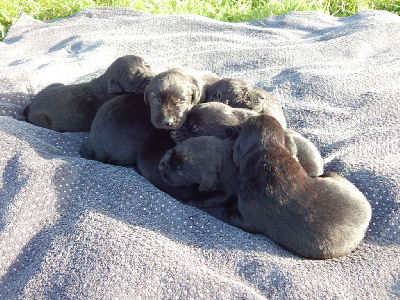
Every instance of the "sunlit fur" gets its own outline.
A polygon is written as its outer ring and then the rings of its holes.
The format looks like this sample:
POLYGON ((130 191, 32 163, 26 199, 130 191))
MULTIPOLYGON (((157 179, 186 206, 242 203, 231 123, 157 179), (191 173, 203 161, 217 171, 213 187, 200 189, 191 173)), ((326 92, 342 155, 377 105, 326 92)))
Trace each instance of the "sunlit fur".
POLYGON ((89 82, 78 84, 66 85, 59 83, 52 84, 46 87, 38 93, 31 103, 24 109, 24 114, 28 122, 38 126, 61 132, 66 132, 89 131, 92 122, 98 110, 102 104, 123 93, 136 93, 143 94, 146 86, 154 74, 146 63, 142 58, 132 55, 117 58, 100 77, 95 78, 89 82))
POLYGON ((309 177, 302 167, 288 152, 285 145, 285 132, 279 123, 272 117, 264 115, 250 117, 242 127, 234 147, 233 159, 240 169, 240 187, 238 193, 238 210, 229 210, 224 208, 207 210, 207 212, 228 223, 249 232, 265 234, 278 244, 290 251, 302 257, 313 259, 328 259, 347 255, 357 248, 364 236, 371 218, 371 206, 363 194, 351 183, 343 177, 335 173, 329 172, 315 178, 309 177))
POLYGON ((187 114, 197 103, 205 101, 205 91, 206 87, 219 79, 217 75, 207 71, 203 71, 183 69, 170 69, 170 70, 157 74, 150 82, 145 91, 145 101, 151 106, 151 119, 154 126, 160 129, 177 129, 184 123, 187 114))
POLYGON ((243 123, 250 116, 256 115, 257 113, 249 109, 233 108, 225 104, 214 102, 209 103, 202 103, 193 108, 187 115, 185 123, 178 129, 171 131, 171 136, 177 144, 191 137, 212 135, 222 138, 226 138, 231 132, 229 131, 230 126, 239 125, 243 123))
MULTIPOLYGON (((199 104, 188 112, 185 123, 179 128, 171 131, 171 136, 177 144, 189 138, 199 136, 205 136, 209 135, 224 138, 237 136, 240 130, 240 125, 244 122, 251 116, 260 114, 249 109, 239 108, 233 108, 225 104, 217 102, 199 104)), ((286 146, 291 154, 296 157, 309 176, 320 176, 323 172, 323 160, 319 151, 307 138, 292 130, 285 130, 285 138, 286 146)))
POLYGON ((236 108, 244 108, 251 109, 257 112, 264 113, 273 116, 281 123, 282 127, 286 128, 286 120, 280 105, 272 95, 263 89, 251 86, 250 84, 243 80, 238 78, 223 78, 210 86, 207 90, 207 98, 206 102, 220 102, 236 108))

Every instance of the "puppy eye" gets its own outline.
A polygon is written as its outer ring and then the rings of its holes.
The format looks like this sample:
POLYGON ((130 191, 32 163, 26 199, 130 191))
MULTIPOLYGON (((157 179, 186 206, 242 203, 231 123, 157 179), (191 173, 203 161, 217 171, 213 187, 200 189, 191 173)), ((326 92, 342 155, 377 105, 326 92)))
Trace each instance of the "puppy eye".
POLYGON ((195 125, 194 124, 191 128, 193 132, 195 132, 199 131, 199 128, 195 125))
POLYGON ((218 92, 215 94, 215 98, 220 99, 221 98, 221 94, 218 92))
POLYGON ((157 105, 161 105, 161 99, 157 98, 155 98, 152 100, 153 104, 157 105))

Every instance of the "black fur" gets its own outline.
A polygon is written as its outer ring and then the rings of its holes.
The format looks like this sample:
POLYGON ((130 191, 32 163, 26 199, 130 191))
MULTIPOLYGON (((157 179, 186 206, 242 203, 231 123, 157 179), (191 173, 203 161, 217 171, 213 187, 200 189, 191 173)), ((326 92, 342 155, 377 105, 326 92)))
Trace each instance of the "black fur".
POLYGON ((235 108, 245 108, 253 110, 260 113, 264 113, 273 116, 281 123, 282 127, 286 128, 286 121, 281 107, 274 97, 266 91, 252 86, 244 80, 236 78, 224 78, 207 87, 207 98, 206 102, 220 102, 235 108))
POLYGON ((155 128, 153 128, 147 135, 140 147, 137 157, 137 167, 140 174, 148 180, 155 186, 171 196, 181 201, 193 197, 197 194, 197 186, 179 187, 174 187, 169 185, 162 179, 159 167, 160 160, 168 150, 172 149, 175 145, 174 141, 171 139, 169 131, 155 128))
POLYGON ((347 255, 355 249, 362 240, 367 229, 371 216, 371 207, 364 195, 346 179, 336 173, 326 173, 316 178, 309 177, 301 166, 288 152, 285 145, 285 132, 279 123, 272 116, 260 115, 248 119, 243 125, 235 144, 233 158, 240 170, 240 187, 238 193, 238 210, 231 210, 224 208, 204 209, 209 213, 230 224, 252 233, 263 233, 283 247, 302 257, 313 259, 328 259, 347 255))
POLYGON ((159 168, 161 172, 161 176, 168 185, 179 187, 190 187, 195 184, 199 186, 198 190, 201 192, 209 192, 213 194, 202 197, 187 199, 184 203, 198 207, 210 207, 231 206, 236 197, 236 190, 238 186, 238 170, 233 163, 232 158, 232 150, 234 143, 234 139, 222 139, 212 136, 202 136, 188 139, 166 152, 160 162, 159 168))
POLYGON ((138 151, 141 144, 148 132, 153 128, 150 118, 150 108, 145 104, 143 95, 135 94, 132 93, 119 96, 105 103, 98 111, 93 121, 89 134, 85 143, 81 146, 80 153, 82 157, 99 161, 105 163, 119 165, 135 165, 138 151))
POLYGON ((142 58, 132 55, 117 58, 102 75, 86 83, 78 84, 66 85, 59 83, 52 84, 40 91, 29 105, 24 109, 24 114, 28 122, 38 126, 61 132, 66 132, 89 131, 92 122, 98 110, 102 104, 110 100, 117 95, 125 93, 139 93, 143 94, 146 86, 154 74, 142 58))
MULTIPOLYGON (((259 114, 249 109, 237 108, 233 108, 225 104, 214 102, 199 104, 188 112, 185 123, 179 128, 171 131, 171 136, 177 144, 189 138, 199 136, 205 136, 209 135, 221 138, 234 138, 240 130, 240 125, 244 122, 251 116, 259 114)), ((286 130, 285 137, 286 145, 290 153, 298 159, 300 163, 306 171, 309 176, 320 176, 323 172, 323 160, 317 148, 307 139, 298 133, 292 130, 286 130)))
POLYGON ((214 102, 210 103, 203 103, 196 106, 190 111, 188 112, 185 123, 178 129, 171 131, 171 136, 177 144, 189 138, 199 136, 208 136, 206 135, 216 136, 221 138, 232 137, 230 136, 236 132, 232 128, 232 126, 241 124, 250 116, 258 114, 255 112, 247 109, 237 108, 233 108, 225 104, 214 102))
POLYGON ((213 73, 206 71, 201 71, 182 69, 170 69, 170 70, 157 74, 150 82, 145 92, 145 101, 148 102, 151 108, 152 122, 155 127, 161 129, 177 129, 184 123, 187 112, 200 102, 204 102, 206 96, 205 91, 207 86, 220 79, 213 73))

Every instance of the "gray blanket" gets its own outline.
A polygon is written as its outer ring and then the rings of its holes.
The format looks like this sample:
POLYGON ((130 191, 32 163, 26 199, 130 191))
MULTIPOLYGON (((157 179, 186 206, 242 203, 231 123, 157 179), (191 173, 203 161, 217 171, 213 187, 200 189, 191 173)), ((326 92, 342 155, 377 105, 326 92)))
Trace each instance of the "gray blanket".
POLYGON ((400 17, 384 11, 365 11, 346 18, 336 18, 317 12, 296 12, 248 23, 230 24, 194 15, 150 15, 130 9, 104 8, 84 10, 71 17, 42 23, 22 13, 0 47, 0 299, 333 299, 398 299, 400 295, 400 65, 400 17), (184 205, 158 190, 131 168, 113 166, 80 158, 78 150, 88 133, 58 133, 25 123, 22 110, 43 87, 56 82, 67 84, 85 82, 101 74, 116 58, 128 54, 142 56, 157 73, 173 67, 185 67, 210 70, 223 77, 238 77, 272 93, 282 106, 290 128, 302 133, 321 150, 326 171, 338 172, 357 186, 367 197, 373 208, 372 220, 364 241, 356 251, 344 258, 322 261, 302 259, 281 248, 265 236, 247 233, 219 221, 195 208, 184 205))

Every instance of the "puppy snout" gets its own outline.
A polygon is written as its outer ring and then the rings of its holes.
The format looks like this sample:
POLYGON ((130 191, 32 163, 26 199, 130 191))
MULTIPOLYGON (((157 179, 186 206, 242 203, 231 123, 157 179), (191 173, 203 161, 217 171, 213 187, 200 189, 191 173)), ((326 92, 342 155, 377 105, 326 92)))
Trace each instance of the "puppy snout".
POLYGON ((164 118, 163 121, 164 124, 170 126, 172 125, 174 121, 173 118, 164 118))

